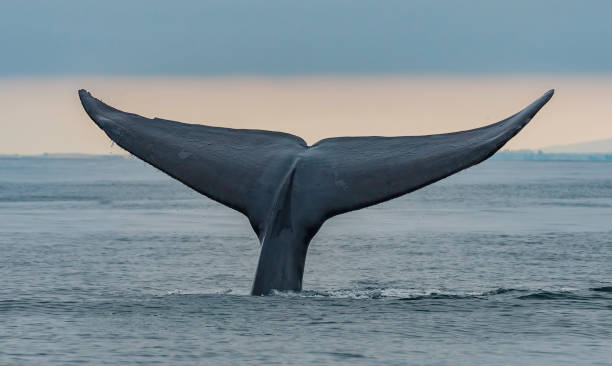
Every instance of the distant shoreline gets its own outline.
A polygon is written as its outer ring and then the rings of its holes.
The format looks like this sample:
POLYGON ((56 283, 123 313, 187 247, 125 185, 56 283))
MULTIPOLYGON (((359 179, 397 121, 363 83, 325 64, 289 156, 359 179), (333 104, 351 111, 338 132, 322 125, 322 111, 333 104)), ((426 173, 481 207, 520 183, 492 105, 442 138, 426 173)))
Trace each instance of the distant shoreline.
POLYGON ((520 150, 516 151, 499 151, 490 158, 494 160, 511 161, 599 161, 612 162, 612 153, 547 153, 540 150, 535 151, 533 150, 520 150))
MULTIPOLYGON (((499 161, 582 161, 605 162, 612 162, 612 153, 547 153, 540 150, 519 150, 515 151, 499 151, 489 159, 499 161)), ((128 154, 107 154, 103 155, 91 154, 69 153, 44 153, 46 154, 32 155, 6 154, 0 154, 0 158, 4 159, 9 158, 19 159, 26 158, 59 159, 127 159, 133 157, 128 154)))
POLYGON ((98 159, 117 158, 126 159, 132 156, 128 154, 91 154, 69 153, 45 153, 43 154, 24 155, 16 154, 0 154, 0 158, 8 158, 23 159, 30 158, 53 159, 98 159))

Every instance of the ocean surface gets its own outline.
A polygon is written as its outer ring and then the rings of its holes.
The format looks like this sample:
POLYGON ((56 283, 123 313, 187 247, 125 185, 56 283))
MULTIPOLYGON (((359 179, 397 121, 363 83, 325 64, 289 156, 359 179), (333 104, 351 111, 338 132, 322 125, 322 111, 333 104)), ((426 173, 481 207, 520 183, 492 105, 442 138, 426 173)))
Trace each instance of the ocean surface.
POLYGON ((248 296, 260 247, 245 217, 200 195, 136 159, 119 157, 63 158, 42 157, 30 158, 2 157, 0 161, 0 365, 183 365, 308 364, 395 365, 612 365, 612 162, 488 161, 421 190, 386 203, 328 220, 309 246, 302 293, 280 293, 265 297, 248 296))

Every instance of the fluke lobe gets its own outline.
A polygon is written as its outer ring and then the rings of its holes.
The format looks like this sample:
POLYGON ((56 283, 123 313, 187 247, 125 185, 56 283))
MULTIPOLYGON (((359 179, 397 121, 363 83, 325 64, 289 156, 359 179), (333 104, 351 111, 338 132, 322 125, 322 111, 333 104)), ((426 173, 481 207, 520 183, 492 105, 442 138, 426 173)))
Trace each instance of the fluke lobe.
POLYGON ((483 161, 492 155, 521 130, 550 99, 555 91, 550 90, 521 111, 506 119, 484 127, 453 133, 422 136, 388 137, 341 137, 324 139, 309 147, 300 137, 280 132, 224 128, 182 123, 156 118, 151 119, 118 110, 100 101, 84 90, 79 90, 79 96, 86 113, 117 145, 204 195, 246 215, 261 244, 261 251, 252 290, 252 295, 264 295, 276 290, 300 291, 308 245, 325 220, 339 214, 367 207, 409 193, 483 161))

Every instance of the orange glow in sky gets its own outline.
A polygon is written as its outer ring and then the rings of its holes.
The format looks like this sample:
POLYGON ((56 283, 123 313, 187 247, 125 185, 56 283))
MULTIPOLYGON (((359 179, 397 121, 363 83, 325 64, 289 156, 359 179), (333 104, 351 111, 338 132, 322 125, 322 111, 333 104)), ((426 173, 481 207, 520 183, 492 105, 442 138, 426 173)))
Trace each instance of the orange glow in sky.
POLYGON ((0 154, 83 153, 95 154, 124 153, 119 147, 111 147, 111 141, 89 119, 81 108, 76 90, 83 87, 113 107, 150 117, 158 117, 185 122, 229 127, 277 130, 299 135, 311 144, 323 138, 335 136, 380 135, 386 136, 441 133, 473 128, 498 121, 517 112, 549 89, 554 88, 556 93, 552 100, 521 133, 507 144, 504 149, 536 149, 548 146, 612 138, 612 76, 548 76, 493 76, 457 77, 435 76, 303 77, 219 77, 209 78, 167 77, 123 77, 9 78, 0 79, 0 122, 3 128, 0 137, 0 154))

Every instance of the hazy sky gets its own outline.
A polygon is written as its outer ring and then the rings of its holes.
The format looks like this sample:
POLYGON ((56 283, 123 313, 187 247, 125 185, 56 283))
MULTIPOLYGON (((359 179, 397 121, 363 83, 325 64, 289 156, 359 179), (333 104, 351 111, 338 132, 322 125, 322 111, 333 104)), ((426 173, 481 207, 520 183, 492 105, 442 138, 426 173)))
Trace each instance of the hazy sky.
POLYGON ((505 147, 513 149, 533 148, 612 137, 612 77, 519 77, 515 76, 493 77, 419 77, 394 75, 385 77, 225 77, 209 78, 187 77, 103 77, 8 79, 0 84, 0 107, 3 111, 3 130, 0 136, 0 153, 38 154, 48 152, 121 153, 118 147, 111 148, 111 142, 86 115, 79 103, 76 90, 81 87, 87 88, 97 97, 118 108, 150 117, 156 116, 181 121, 239 128, 254 128, 285 131, 299 135, 311 143, 326 137, 352 135, 416 135, 447 132, 477 127, 500 120, 517 112, 552 87, 556 87, 556 95, 526 128, 505 147))
POLYGON ((120 153, 84 114, 76 96, 76 88, 86 88, 116 107, 149 116, 232 127, 274 129, 295 133, 312 143, 321 138, 342 135, 402 135, 435 133, 471 128, 499 120, 517 111, 551 87, 558 92, 530 127, 515 138, 506 148, 536 148, 612 137, 612 1, 450 1, 280 0, 252 1, 154 1, 150 0, 62 1, 1 1, 0 11, 0 154, 36 154, 44 152, 120 153))
POLYGON ((469 73, 612 72, 612 1, 516 0, 503 1, 445 0, 311 0, 219 1, 185 0, 180 1, 154 0, 55 1, 1 0, 0 5, 0 43, 2 47, 0 75, 59 74, 168 74, 173 75, 359 73, 469 73))

